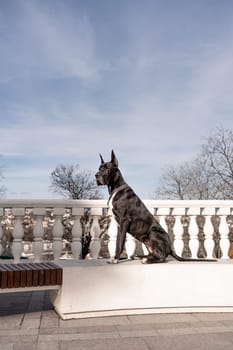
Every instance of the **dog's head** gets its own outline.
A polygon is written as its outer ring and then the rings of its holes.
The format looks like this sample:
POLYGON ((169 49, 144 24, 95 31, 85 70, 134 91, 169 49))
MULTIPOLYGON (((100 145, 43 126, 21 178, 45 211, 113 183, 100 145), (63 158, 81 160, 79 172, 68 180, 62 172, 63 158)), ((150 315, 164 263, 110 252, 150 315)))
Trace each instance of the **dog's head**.
POLYGON ((100 154, 101 163, 99 169, 99 171, 95 174, 97 185, 111 185, 112 181, 116 180, 118 176, 119 172, 120 174, 118 167, 118 161, 113 150, 112 149, 111 157, 111 161, 109 162, 104 162, 102 155, 100 154))

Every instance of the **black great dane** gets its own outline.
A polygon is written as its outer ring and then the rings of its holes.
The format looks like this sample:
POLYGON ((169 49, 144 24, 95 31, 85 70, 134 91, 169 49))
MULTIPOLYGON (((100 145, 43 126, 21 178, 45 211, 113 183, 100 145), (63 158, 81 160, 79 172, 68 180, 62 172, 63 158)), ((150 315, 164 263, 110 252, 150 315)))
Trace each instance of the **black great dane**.
POLYGON ((98 172, 95 174, 97 185, 107 185, 109 191, 110 197, 108 202, 112 209, 113 216, 117 223, 118 227, 115 258, 110 262, 117 263, 123 250, 127 233, 129 233, 146 246, 149 252, 147 257, 141 261, 145 263, 160 263, 165 262, 167 257, 170 255, 179 261, 210 261, 206 259, 188 259, 180 257, 176 254, 172 248, 171 241, 168 234, 149 211, 141 200, 132 189, 124 180, 122 175, 118 167, 118 161, 115 155, 114 151, 112 151, 110 162, 104 162, 103 158, 100 154, 101 163, 98 172))

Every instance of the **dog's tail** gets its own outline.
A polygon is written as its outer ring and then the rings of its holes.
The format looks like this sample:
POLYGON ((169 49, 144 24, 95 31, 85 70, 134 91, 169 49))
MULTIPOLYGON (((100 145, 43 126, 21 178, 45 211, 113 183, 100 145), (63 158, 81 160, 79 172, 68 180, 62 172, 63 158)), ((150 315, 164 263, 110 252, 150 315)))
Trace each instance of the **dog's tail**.
POLYGON ((190 258, 184 258, 179 256, 172 250, 170 254, 170 255, 178 261, 183 262, 215 262, 218 260, 216 259, 211 259, 199 258, 195 259, 194 257, 194 259, 190 258))

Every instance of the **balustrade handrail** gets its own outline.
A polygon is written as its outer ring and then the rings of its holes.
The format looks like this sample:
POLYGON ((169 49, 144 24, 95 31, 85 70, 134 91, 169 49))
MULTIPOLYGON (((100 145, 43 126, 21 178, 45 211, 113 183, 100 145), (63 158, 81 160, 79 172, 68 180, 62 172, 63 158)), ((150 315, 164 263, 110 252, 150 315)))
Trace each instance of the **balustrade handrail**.
MULTIPOLYGON (((62 207, 66 208, 81 207, 87 208, 92 207, 96 207, 98 208, 103 207, 107 207, 108 199, 96 200, 88 200, 79 199, 75 200, 63 199, 22 199, 0 199, 0 208, 20 208, 18 207, 31 208, 42 207, 49 208, 56 207, 60 208, 62 207)), ((228 208, 233 208, 233 200, 160 200, 146 199, 142 201, 149 207, 159 208, 160 207, 172 208, 179 207, 185 208, 196 207, 204 208, 206 207, 217 208, 221 207, 228 208)))
MULTIPOLYGON (((179 255, 187 254, 191 257, 196 257, 202 254, 209 258, 214 256, 221 257, 226 259, 233 256, 230 251, 233 245, 233 200, 144 200, 145 204, 155 217, 156 216, 160 223, 169 233, 174 243, 174 248, 179 255), (204 217, 201 223, 197 220, 200 216, 204 217), (219 219, 216 221, 212 221, 217 215, 219 219)), ((0 199, 0 216, 4 218, 4 209, 11 209, 12 213, 15 218, 15 223, 13 229, 13 242, 11 246, 15 261, 19 261, 23 247, 23 238, 24 232, 22 226, 24 216, 27 209, 32 209, 35 219, 35 224, 33 230, 33 243, 32 243, 34 258, 37 262, 41 259, 43 251, 43 234, 44 230, 43 221, 44 216, 47 209, 52 209, 54 221, 52 247, 54 258, 58 258, 62 255, 64 227, 62 221, 66 209, 71 209, 72 221, 73 219, 71 249, 73 257, 78 258, 82 249, 82 239, 83 229, 80 223, 81 218, 84 214, 84 209, 90 209, 90 215, 91 219, 89 222, 91 239, 90 250, 90 255, 94 258, 98 258, 101 247, 100 237, 101 229, 99 221, 102 216, 106 216, 107 200, 78 200, 48 199, 44 200, 38 199, 17 200, 11 199, 0 199)), ((116 242, 117 228, 112 221, 109 225, 108 230, 109 241, 108 246, 109 257, 113 257, 115 253, 115 246, 116 242)), ((126 255, 131 256, 135 250, 136 244, 135 240, 129 235, 127 235, 126 246, 126 255)), ((0 239, 2 236, 2 227, 0 224, 0 239)), ((142 246, 143 253, 146 253, 146 249, 142 246)))

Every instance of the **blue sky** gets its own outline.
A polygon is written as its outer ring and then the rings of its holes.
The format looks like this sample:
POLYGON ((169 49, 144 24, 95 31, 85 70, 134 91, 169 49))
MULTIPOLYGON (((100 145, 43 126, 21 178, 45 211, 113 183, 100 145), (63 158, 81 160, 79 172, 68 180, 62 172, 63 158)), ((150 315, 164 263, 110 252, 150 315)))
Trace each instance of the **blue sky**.
POLYGON ((163 168, 170 164, 177 165, 196 156, 204 139, 217 125, 232 129, 233 107, 233 2, 229 0, 107 0, 0 0, 0 112, 1 163, 4 167, 4 184, 7 188, 6 198, 57 198, 48 189, 52 170, 59 164, 79 164, 81 168, 96 171, 99 165, 99 152, 109 161, 111 149, 115 149, 124 178, 142 198, 150 198, 158 183, 163 168))

